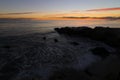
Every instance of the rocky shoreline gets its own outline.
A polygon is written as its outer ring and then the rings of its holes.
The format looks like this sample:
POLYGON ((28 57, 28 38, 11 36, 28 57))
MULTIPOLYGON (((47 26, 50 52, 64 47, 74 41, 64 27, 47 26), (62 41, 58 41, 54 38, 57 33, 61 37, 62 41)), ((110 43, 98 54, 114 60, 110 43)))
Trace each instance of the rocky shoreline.
POLYGON ((111 46, 116 48, 118 51, 119 53, 120 51, 119 52, 120 47, 120 34, 119 36, 120 32, 120 28, 112 28, 106 27, 98 26, 94 28, 86 27, 88 26, 82 26, 84 27, 80 26, 82 27, 70 27, 56 28, 55 29, 59 34, 63 34, 71 36, 88 37, 88 38, 103 42, 111 46))
MULTIPOLYGON (((110 46, 100 41, 94 40, 96 39, 93 40, 89 38, 81 36, 76 33, 78 29, 79 28, 66 28, 74 31, 72 32, 70 31, 65 28, 56 28, 58 29, 54 29, 59 33, 54 32, 43 34, 38 33, 25 35, 18 36, 14 36, 0 37, 0 80, 59 80, 109 80, 119 80, 120 78, 120 68, 119 70, 120 65, 119 60, 120 62, 119 55, 115 54, 117 50, 116 51, 116 47, 110 46)), ((89 28, 84 28, 87 29, 89 28)))

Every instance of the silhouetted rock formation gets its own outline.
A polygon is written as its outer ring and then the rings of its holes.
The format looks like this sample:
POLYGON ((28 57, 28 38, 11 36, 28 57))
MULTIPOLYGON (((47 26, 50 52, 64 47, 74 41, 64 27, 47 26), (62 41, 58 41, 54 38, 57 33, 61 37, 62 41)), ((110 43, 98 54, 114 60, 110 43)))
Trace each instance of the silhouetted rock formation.
POLYGON ((119 36, 120 32, 120 28, 114 28, 104 27, 98 26, 93 29, 85 26, 81 27, 69 27, 59 28, 55 28, 56 31, 60 34, 62 34, 72 36, 79 36, 86 37, 96 40, 101 41, 107 44, 116 48, 120 48, 120 34, 119 36))
POLYGON ((75 35, 73 36, 78 35, 82 35, 80 36, 84 35, 88 36, 86 35, 88 34, 93 30, 90 28, 85 26, 83 27, 75 27, 77 28, 73 27, 69 27, 59 28, 55 28, 55 29, 58 33, 70 35, 75 35))

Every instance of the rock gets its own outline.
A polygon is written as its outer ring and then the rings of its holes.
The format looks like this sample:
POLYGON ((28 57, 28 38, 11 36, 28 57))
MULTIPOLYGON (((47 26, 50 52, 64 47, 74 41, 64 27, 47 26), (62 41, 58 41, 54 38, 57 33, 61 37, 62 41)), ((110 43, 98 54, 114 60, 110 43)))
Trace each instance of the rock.
MULTIPOLYGON (((91 75, 99 77, 110 78, 110 77, 113 78, 115 79, 112 79, 113 80, 117 80, 114 78, 117 78, 113 76, 117 76, 117 75, 120 71, 120 61, 119 57, 115 55, 112 55, 108 57, 102 61, 95 64, 94 64, 87 69, 87 73, 88 71, 91 75)), ((109 80, 110 80, 110 79, 106 79, 109 80)))
POLYGON ((19 75, 20 70, 24 69, 23 68, 23 65, 22 65, 24 62, 25 61, 21 58, 17 58, 19 59, 12 60, 7 62, 7 64, 3 66, 4 67, 0 69, 0 74, 3 74, 1 75, 0 76, 0 80, 10 80, 14 79, 17 75, 18 73, 19 75))
POLYGON ((43 37, 43 40, 46 40, 46 37, 43 37))
POLYGON ((76 46, 80 44, 76 42, 70 42, 70 44, 76 46))
POLYGON ((3 48, 10 49, 12 47, 8 45, 4 45, 3 48))
POLYGON ((55 28, 56 31, 60 34, 68 35, 71 36, 84 37, 88 37, 88 38, 96 40, 101 41, 111 46, 117 48, 115 47, 120 48, 120 34, 119 36, 120 32, 120 28, 111 28, 107 27, 97 26, 93 29, 85 26, 80 26, 82 27, 69 27, 59 28, 55 28))
MULTIPOLYGON (((31 75, 31 76, 20 77, 20 79, 17 79, 17 80, 42 80, 42 77, 40 76, 35 75, 35 76, 31 75)), ((15 79, 16 80, 16 79, 15 79)))
POLYGON ((90 80, 89 76, 84 73, 84 72, 73 69, 72 69, 67 68, 63 69, 56 71, 50 76, 49 80, 90 80))
POLYGON ((58 39, 54 39, 55 44, 57 41, 58 43, 58 39))
POLYGON ((13 78, 18 74, 19 70, 16 65, 14 65, 10 63, 8 64, 7 64, 0 70, 0 74, 3 74, 1 75, 0 76, 0 80, 12 80, 12 78, 13 78))
POLYGON ((91 50, 94 55, 97 55, 103 58, 105 58, 110 55, 110 51, 109 53, 105 48, 101 47, 97 47, 93 49, 91 49, 91 50))

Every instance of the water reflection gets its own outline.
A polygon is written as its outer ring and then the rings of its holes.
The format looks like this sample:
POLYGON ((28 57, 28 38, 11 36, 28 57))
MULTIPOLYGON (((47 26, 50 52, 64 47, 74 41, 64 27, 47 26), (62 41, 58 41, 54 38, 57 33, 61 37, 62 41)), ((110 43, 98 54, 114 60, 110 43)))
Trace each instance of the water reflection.
POLYGON ((24 34, 37 33, 35 32, 40 33, 41 31, 41 33, 50 31, 54 31, 52 30, 56 27, 61 27, 70 26, 72 27, 85 26, 93 27, 98 26, 103 26, 108 27, 106 26, 113 27, 120 27, 120 25, 119 20, 112 20, 114 21, 106 20, 42 20, 44 21, 34 20, 21 21, 17 20, 19 21, 3 21, 1 22, 0 20, 0 34, 4 36, 5 35, 19 35, 24 34))

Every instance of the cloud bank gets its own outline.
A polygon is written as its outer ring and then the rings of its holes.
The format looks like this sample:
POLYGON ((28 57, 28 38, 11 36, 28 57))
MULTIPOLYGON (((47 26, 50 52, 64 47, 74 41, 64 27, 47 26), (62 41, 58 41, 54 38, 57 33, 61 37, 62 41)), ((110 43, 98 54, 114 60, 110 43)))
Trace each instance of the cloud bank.
POLYGON ((113 20, 120 20, 120 17, 63 17, 61 18, 70 19, 100 19, 113 20))
POLYGON ((0 15, 19 15, 30 14, 37 13, 35 12, 19 12, 17 13, 0 13, 0 15))
POLYGON ((106 8, 96 9, 92 9, 86 11, 111 11, 116 10, 120 10, 120 7, 117 7, 113 8, 106 8))

